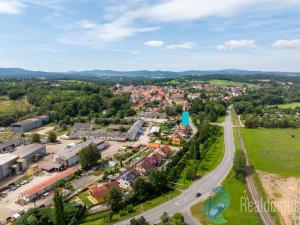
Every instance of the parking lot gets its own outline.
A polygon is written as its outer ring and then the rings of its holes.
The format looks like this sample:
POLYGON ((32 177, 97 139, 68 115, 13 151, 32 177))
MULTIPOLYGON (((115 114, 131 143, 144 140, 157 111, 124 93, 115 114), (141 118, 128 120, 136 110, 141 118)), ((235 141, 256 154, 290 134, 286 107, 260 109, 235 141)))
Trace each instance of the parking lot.
MULTIPOLYGON (((55 173, 51 173, 51 174, 45 172, 41 172, 38 176, 34 176, 29 183, 22 185, 15 190, 7 192, 7 196, 6 197, 1 199, 0 202, 0 206, 1 208, 0 213, 0 217, 1 219, 5 219, 8 217, 13 215, 13 214, 29 208, 34 206, 32 202, 24 206, 15 203, 17 199, 18 199, 20 194, 29 188, 55 175, 55 173)), ((44 203, 38 202, 36 203, 39 205, 44 203)))

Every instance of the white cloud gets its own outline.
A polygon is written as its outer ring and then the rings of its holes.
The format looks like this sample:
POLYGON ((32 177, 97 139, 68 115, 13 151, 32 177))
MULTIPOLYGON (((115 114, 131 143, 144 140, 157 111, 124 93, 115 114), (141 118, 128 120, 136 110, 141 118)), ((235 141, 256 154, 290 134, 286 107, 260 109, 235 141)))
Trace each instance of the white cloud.
POLYGON ((136 55, 141 53, 138 51, 131 51, 131 54, 136 55))
POLYGON ((144 42, 144 46, 145 45, 152 47, 162 47, 164 45, 164 41, 154 40, 149 40, 151 41, 144 42))
POLYGON ((293 40, 281 40, 275 41, 272 45, 273 47, 278 48, 296 48, 300 47, 300 39, 295 39, 293 40))
POLYGON ((65 44, 78 45, 82 45, 94 47, 102 47, 107 44, 122 40, 124 38, 133 36, 138 33, 148 32, 153 31, 158 29, 158 27, 136 27, 130 24, 126 21, 120 20, 116 20, 110 23, 103 24, 99 24, 91 22, 87 20, 81 20, 76 23, 69 26, 67 33, 64 37, 58 39, 58 41, 65 44))
POLYGON ((224 44, 220 45, 217 46, 217 49, 223 51, 227 50, 231 50, 243 48, 252 48, 256 47, 256 41, 254 40, 229 40, 231 41, 226 41, 224 44))
MULTIPOLYGON (((120 4, 118 0, 112 0, 105 10, 104 17, 108 22, 98 23, 94 23, 92 28, 86 28, 79 26, 73 29, 73 33, 70 33, 63 37, 57 40, 69 44, 86 45, 89 43, 102 46, 108 43, 116 42, 128 37, 134 36, 139 33, 149 32, 159 29, 159 24, 164 23, 169 23, 191 21, 196 21, 204 18, 213 17, 220 17, 236 15, 249 10, 253 12, 264 9, 269 10, 281 10, 286 7, 294 7, 300 4, 300 0, 267 0, 263 1, 259 0, 224 0, 221 5, 220 0, 168 0, 158 1, 136 0, 130 0, 125 3, 120 4)), ((191 48, 191 45, 175 45, 170 49, 181 48, 191 48)), ((223 50, 236 48, 224 45, 217 47, 223 50)), ((26 1, 42 1, 40 0, 23 0, 26 1)))
POLYGON ((196 47, 196 43, 192 42, 185 42, 178 44, 169 45, 165 48, 169 49, 173 49, 171 50, 178 49, 192 49, 196 47))
POLYGON ((21 14, 23 9, 26 6, 20 2, 21 1, 11 0, 0 0, 0 13, 9 14, 21 14))

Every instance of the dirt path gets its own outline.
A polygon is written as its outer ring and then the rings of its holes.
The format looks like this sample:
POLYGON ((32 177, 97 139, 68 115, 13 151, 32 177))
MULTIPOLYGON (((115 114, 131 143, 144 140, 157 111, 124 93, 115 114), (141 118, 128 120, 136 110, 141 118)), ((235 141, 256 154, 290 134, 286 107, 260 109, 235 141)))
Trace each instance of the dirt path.
POLYGON ((300 179, 292 177, 283 177, 279 175, 260 171, 257 171, 261 182, 265 191, 272 202, 272 204, 280 214, 286 225, 290 225, 297 224, 300 220, 300 179))

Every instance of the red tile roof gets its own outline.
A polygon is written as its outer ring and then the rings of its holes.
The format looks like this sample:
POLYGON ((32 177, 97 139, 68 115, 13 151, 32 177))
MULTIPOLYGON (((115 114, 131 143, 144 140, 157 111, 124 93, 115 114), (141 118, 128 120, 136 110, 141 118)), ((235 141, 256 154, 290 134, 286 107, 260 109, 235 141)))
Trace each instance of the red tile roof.
POLYGON ((109 191, 113 188, 119 189, 119 185, 115 180, 114 182, 102 184, 95 184, 89 187, 89 189, 91 193, 92 196, 98 199, 107 195, 108 195, 109 191))
POLYGON ((53 185, 59 181, 60 180, 66 178, 77 171, 77 169, 73 167, 72 167, 68 169, 55 175, 48 179, 28 189, 22 193, 21 194, 22 196, 30 198, 32 196, 40 192, 44 189, 48 188, 48 187, 53 185))

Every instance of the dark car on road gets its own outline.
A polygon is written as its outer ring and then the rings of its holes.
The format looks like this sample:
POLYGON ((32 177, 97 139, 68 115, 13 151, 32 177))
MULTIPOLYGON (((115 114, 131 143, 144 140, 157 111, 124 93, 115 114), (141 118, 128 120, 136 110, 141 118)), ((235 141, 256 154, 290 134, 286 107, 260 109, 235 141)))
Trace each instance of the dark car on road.
POLYGON ((197 198, 201 196, 202 194, 199 192, 195 194, 196 199, 197 198))

